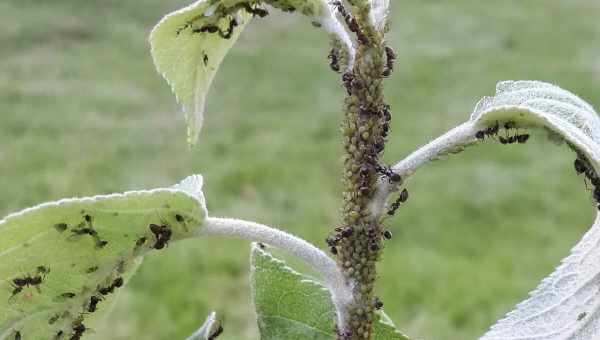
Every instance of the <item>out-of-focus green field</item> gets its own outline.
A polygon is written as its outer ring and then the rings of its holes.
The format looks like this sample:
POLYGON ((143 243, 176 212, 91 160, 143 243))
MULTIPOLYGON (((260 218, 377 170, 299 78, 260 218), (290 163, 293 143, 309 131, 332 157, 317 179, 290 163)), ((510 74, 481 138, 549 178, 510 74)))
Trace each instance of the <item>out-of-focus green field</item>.
MULTIPOLYGON (((170 185, 192 173, 202 173, 211 214, 238 217, 279 226, 323 246, 327 231, 336 225, 340 198, 340 109, 343 93, 339 80, 327 67, 328 42, 324 34, 302 18, 279 14, 251 23, 222 66, 210 95, 206 122, 198 149, 187 149, 183 117, 166 83, 154 72, 147 41, 149 30, 164 15, 187 1, 148 0, 144 1, 6 0, 0 2, 0 211, 2 215, 42 202, 61 198, 170 185)), ((378 291, 390 316, 403 331, 419 339, 474 339, 506 312, 558 264, 593 221, 594 209, 589 194, 572 168, 573 152, 548 142, 542 133, 536 133, 527 145, 503 146, 490 142, 426 167, 407 184, 412 198, 389 224, 394 233, 381 264, 378 291)), ((398 51, 397 70, 387 84, 387 94, 395 117, 385 158, 390 163, 467 118, 477 99, 493 94, 496 81, 506 79, 537 79, 556 83, 600 107, 600 2, 593 0, 467 1, 395 0, 389 41, 398 51)), ((190 334, 213 308, 226 315, 224 339, 254 339, 258 336, 249 298, 247 242, 216 239, 201 239, 174 244, 163 253, 150 255, 122 295, 105 326, 94 329, 98 339, 180 339, 190 334)))

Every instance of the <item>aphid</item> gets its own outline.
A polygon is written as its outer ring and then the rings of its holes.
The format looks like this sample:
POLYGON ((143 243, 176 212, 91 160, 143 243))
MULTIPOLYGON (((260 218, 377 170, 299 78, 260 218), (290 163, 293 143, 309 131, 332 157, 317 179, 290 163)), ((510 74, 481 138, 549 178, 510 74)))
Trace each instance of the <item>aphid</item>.
POLYGON ((59 330, 56 334, 54 338, 57 340, 61 338, 63 336, 64 332, 61 330, 59 330))
POLYGON ((41 266, 37 266, 36 270, 37 270, 38 273, 43 274, 48 274, 50 272, 50 268, 42 265, 41 266))
POLYGON ((192 32, 193 31, 195 33, 216 33, 218 30, 219 32, 219 27, 218 27, 214 25, 208 25, 200 28, 193 28, 192 32))
POLYGON ((75 297, 77 295, 74 293, 70 292, 66 292, 59 295, 60 298, 65 299, 70 299, 75 297))
POLYGON ((512 144, 516 142, 517 142, 521 144, 526 143, 530 136, 529 134, 519 134, 521 135, 516 135, 507 137, 499 136, 499 139, 500 143, 505 144, 512 144))
POLYGON ((391 204, 391 208, 389 209, 387 213, 389 216, 393 216, 398 208, 400 207, 401 203, 403 203, 407 201, 409 197, 409 193, 408 193, 407 189, 403 189, 396 200, 396 201, 391 204))
POLYGON ((14 340, 21 340, 21 335, 20 331, 16 331, 14 336, 14 340))
POLYGON ((181 223, 184 222, 184 218, 183 216, 179 214, 175 214, 175 217, 176 221, 181 223))
POLYGON ((335 246, 331 246, 330 248, 330 252, 334 255, 337 255, 338 253, 337 248, 335 246))
POLYGON ((382 74, 385 77, 389 77, 393 71, 395 59, 396 59, 396 55, 392 48, 388 46, 385 47, 386 59, 386 64, 382 74))
POLYGON ((351 227, 347 227, 342 230, 341 235, 342 237, 347 238, 351 236, 352 236, 354 229, 351 227))
POLYGON ((260 249, 265 249, 266 247, 266 245, 264 243, 260 242, 259 242, 257 244, 260 249))
POLYGON ((203 57, 203 62, 205 66, 208 66, 208 62, 209 60, 208 55, 204 54, 203 57))
POLYGON ((336 73, 340 71, 340 67, 339 63, 338 56, 335 49, 331 49, 330 53, 329 53, 328 58, 330 61, 329 67, 336 73))
POLYGON ((580 321, 587 316, 587 312, 583 312, 579 314, 577 318, 577 321, 580 321))
MULTIPOLYGON (((352 86, 354 78, 354 74, 350 72, 343 73, 342 80, 349 96, 352 92, 352 86)), ((359 108, 359 112, 360 114, 360 110, 359 108)))
POLYGON ((226 39, 230 39, 233 33, 235 27, 238 26, 238 23, 236 19, 234 18, 232 18, 229 23, 229 24, 228 28, 226 32, 221 31, 223 30, 218 30, 219 35, 223 38, 226 39))
POLYGON ((409 197, 409 193, 408 193, 407 189, 403 189, 399 196, 399 202, 403 203, 407 201, 409 197))
POLYGON ((83 228, 73 229, 70 231, 74 234, 72 235, 89 235, 93 237, 98 235, 97 234, 97 233, 93 228, 89 227, 81 227, 83 228))
POLYGON ((494 125, 486 129, 485 132, 486 135, 494 135, 498 133, 499 129, 499 124, 497 120, 494 125))
POLYGON ((59 224, 55 224, 54 227, 57 231, 61 233, 65 231, 68 227, 69 226, 65 223, 57 223, 59 224))
POLYGON ((485 136, 485 131, 483 130, 481 130, 476 132, 475 137, 480 140, 483 140, 485 136))
POLYGON ((372 243, 371 245, 370 243, 369 249, 374 252, 378 251, 380 248, 378 244, 374 243, 372 243))
POLYGON ((374 300, 374 305, 375 309, 379 310, 382 309, 384 304, 383 303, 378 297, 375 297, 374 300))
POLYGON ((332 247, 336 245, 337 245, 340 240, 338 237, 333 237, 331 236, 327 238, 326 241, 327 244, 332 247))
POLYGON ((68 339, 73 340, 79 340, 83 334, 86 330, 86 328, 84 324, 83 325, 82 320, 83 319, 79 318, 77 320, 72 323, 72 328, 73 332, 70 338, 68 339))
POLYGON ((88 312, 92 313, 96 311, 97 307, 97 304, 102 301, 101 297, 100 297, 93 295, 92 295, 90 299, 89 305, 88 308, 88 312))
POLYGON ((578 158, 574 160, 574 167, 577 174, 581 174, 585 172, 587 168, 584 162, 578 158))
POLYGON ((136 241, 136 247, 140 247, 146 242, 147 238, 145 237, 141 237, 137 240, 136 241))
POLYGON ((102 248, 108 244, 108 241, 99 239, 97 239, 95 245, 97 249, 98 249, 102 248))
POLYGON ((113 292, 114 291, 114 287, 111 285, 107 287, 98 288, 98 292, 103 295, 107 295, 113 292))
POLYGON ((244 2, 242 5, 246 11, 254 16, 258 16, 262 18, 268 15, 270 13, 266 10, 261 8, 252 8, 249 3, 244 2))
POLYGON ((100 268, 97 266, 94 266, 90 267, 86 269, 86 273, 92 273, 98 270, 100 268))
POLYGON ((84 215, 84 217, 85 221, 89 224, 91 224, 92 220, 92 216, 88 214, 84 215))
POLYGON ((60 314, 58 313, 53 316, 49 318, 48 322, 50 325, 54 323, 60 318, 60 314))
POLYGON ((118 288, 122 286, 123 284, 123 279, 121 277, 117 277, 113 282, 112 286, 116 288, 118 288))
POLYGON ((392 234, 390 230, 385 230, 383 233, 384 238, 390 240, 392 238, 392 234))
POLYGON ((118 288, 122 286, 124 282, 122 278, 121 277, 117 277, 112 283, 112 284, 107 287, 103 287, 98 289, 98 292, 103 295, 107 295, 113 292, 115 288, 118 288))
POLYGON ((526 143, 530 136, 529 134, 521 134, 516 136, 517 138, 518 143, 522 143, 520 144, 526 143))

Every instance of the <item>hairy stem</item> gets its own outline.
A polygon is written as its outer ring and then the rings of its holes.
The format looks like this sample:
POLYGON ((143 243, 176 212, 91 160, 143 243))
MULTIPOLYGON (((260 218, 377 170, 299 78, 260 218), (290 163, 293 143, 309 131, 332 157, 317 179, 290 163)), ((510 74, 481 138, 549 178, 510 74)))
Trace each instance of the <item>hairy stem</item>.
POLYGON ((375 308, 380 307, 378 301, 373 295, 374 284, 377 276, 376 264, 383 246, 382 241, 383 229, 378 218, 370 212, 371 201, 375 192, 380 169, 379 156, 383 150, 391 116, 383 97, 383 77, 386 66, 386 51, 383 33, 370 26, 369 12, 370 8, 368 2, 354 4, 352 11, 346 11, 340 7, 340 13, 345 16, 350 30, 356 34, 358 45, 354 64, 352 69, 344 74, 342 79, 348 95, 345 100, 345 118, 342 124, 342 131, 344 135, 344 160, 342 225, 335 229, 335 234, 329 237, 327 241, 333 253, 337 255, 338 263, 348 284, 353 287, 352 301, 348 309, 349 323, 337 325, 337 339, 371 339, 375 308), (352 19, 347 19, 350 14, 352 19))
MULTIPOLYGON (((454 128, 418 149, 401 161, 392 166, 391 170, 405 180, 409 177, 421 166, 444 155, 451 153, 457 153, 463 150, 467 146, 472 144, 476 141, 475 136, 477 130, 472 122, 466 122, 454 128)), ((374 216, 382 216, 385 212, 385 204, 388 197, 396 187, 393 183, 384 178, 380 178, 377 184, 377 189, 372 199, 370 210, 374 216)))
POLYGON ((309 265, 314 270, 323 276, 326 285, 329 289, 335 306, 338 312, 338 323, 343 324, 347 324, 347 315, 345 312, 351 300, 352 292, 351 288, 347 284, 335 261, 333 260, 322 251, 306 241, 281 230, 257 223, 237 219, 208 217, 202 227, 197 232, 197 236, 212 235, 233 237, 245 239, 252 241, 265 243, 283 250, 292 254, 309 265))

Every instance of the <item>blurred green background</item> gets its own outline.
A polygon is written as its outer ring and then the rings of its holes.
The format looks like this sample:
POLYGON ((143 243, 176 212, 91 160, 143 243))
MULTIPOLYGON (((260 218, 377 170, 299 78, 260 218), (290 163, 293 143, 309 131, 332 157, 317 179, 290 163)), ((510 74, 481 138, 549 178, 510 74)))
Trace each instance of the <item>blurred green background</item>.
MULTIPOLYGON (((336 222, 340 199, 340 135, 338 130, 343 92, 338 78, 327 66, 328 43, 325 35, 300 17, 278 14, 251 23, 225 61, 210 93, 206 121, 198 149, 187 149, 183 116, 165 82, 154 71, 147 41, 148 32, 161 16, 188 3, 182 0, 104 1, 56 0, 52 1, 4 0, 0 2, 0 209, 2 215, 48 200, 170 185, 194 172, 205 175, 205 190, 211 215, 233 216, 280 226, 319 245, 336 222)), ((378 291, 390 316, 407 334, 424 339, 472 339, 482 334, 555 267, 591 224, 595 213, 589 195, 572 168, 573 152, 548 142, 542 133, 535 134, 526 145, 503 146, 489 142, 442 162, 427 166, 407 184, 412 198, 388 224, 396 236, 387 246, 380 268, 378 291)), ((394 0, 389 42, 398 52, 397 70, 387 83, 387 95, 395 116, 385 158, 389 163, 466 119, 479 97, 493 94, 498 79, 537 79, 556 83, 600 107, 600 2, 593 0, 468 1, 394 0)), ((248 296, 248 242, 217 239, 201 239, 173 244, 165 253, 150 255, 122 295, 106 325, 95 329, 98 339, 182 339, 198 327, 210 309, 216 309, 226 317, 224 339, 256 339, 255 319, 248 296)))

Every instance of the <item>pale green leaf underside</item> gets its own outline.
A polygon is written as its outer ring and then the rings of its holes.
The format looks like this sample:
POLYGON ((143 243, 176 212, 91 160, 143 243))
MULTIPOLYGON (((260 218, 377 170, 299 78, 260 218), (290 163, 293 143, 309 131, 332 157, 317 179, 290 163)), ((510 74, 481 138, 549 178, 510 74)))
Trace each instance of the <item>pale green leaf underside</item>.
MULTIPOLYGON (((251 284, 253 299, 256 310, 261 339, 266 340, 279 340, 332 339, 334 334, 333 327, 335 316, 335 311, 328 292, 326 288, 316 281, 293 270, 282 261, 275 258, 269 253, 254 244, 252 249, 251 284)), ((374 324, 373 340, 405 340, 409 339, 397 331, 386 316, 374 324)))
POLYGON ((84 198, 67 199, 44 204, 10 215, 0 222, 0 339, 13 339, 18 331, 24 339, 52 339, 62 333, 67 339, 73 333, 72 326, 76 319, 83 316, 86 327, 91 325, 110 309, 110 299, 118 292, 118 287, 110 288, 118 277, 127 280, 139 263, 140 256, 154 248, 158 240, 149 227, 151 223, 168 226, 172 232, 171 241, 185 238, 201 225, 206 216, 203 197, 193 185, 201 185, 201 177, 193 176, 173 188, 158 189, 84 198), (38 276, 43 280, 40 284, 25 285, 22 290, 17 289, 14 280, 38 276), (104 299, 98 303, 96 312, 88 314, 92 295, 104 299), (104 288, 105 295, 100 292, 104 288))
MULTIPOLYGON (((179 102, 183 107, 188 127, 188 140, 191 145, 195 144, 202 125, 206 101, 206 96, 216 72, 228 51, 229 51, 252 16, 242 9, 231 16, 221 17, 219 13, 211 13, 211 2, 206 0, 199 0, 189 6, 167 15, 155 26, 150 35, 151 51, 155 66, 170 85, 179 102), (224 31, 228 29, 229 23, 234 17, 237 21, 237 26, 229 39, 224 39, 217 33, 200 32, 196 33, 193 31, 207 25, 217 25, 224 31)), ((243 1, 234 0, 227 3, 232 6, 243 1)))
MULTIPOLYGON (((543 280, 526 301, 521 303, 488 331, 481 339, 485 340, 533 340, 576 339, 580 340, 595 339, 600 336, 600 268, 600 214, 593 226, 573 249, 571 253, 552 274, 543 280)), ((600 163, 600 119, 594 109, 583 100, 571 93, 551 84, 531 81, 509 81, 499 83, 496 90, 496 96, 482 99, 476 107, 470 121, 480 127, 490 126, 495 121, 515 121, 521 126, 542 126, 552 131, 566 141, 578 152, 584 155, 597 170, 600 163)))
POLYGON ((188 142, 193 146, 196 142, 203 123, 206 103, 206 97, 214 77, 222 61, 252 17, 247 9, 258 4, 268 4, 285 11, 294 11, 311 17, 322 24, 328 32, 344 43, 347 50, 352 50, 352 42, 335 15, 333 7, 325 0, 226 0, 222 1, 200 0, 188 6, 165 16, 153 29, 150 36, 151 50, 154 63, 158 71, 170 85, 185 113, 188 129, 188 142), (218 27, 220 31, 209 32, 205 30, 218 27), (226 37, 222 35, 231 29, 232 34, 226 37), (229 26, 233 22, 237 23, 235 27, 229 26))

